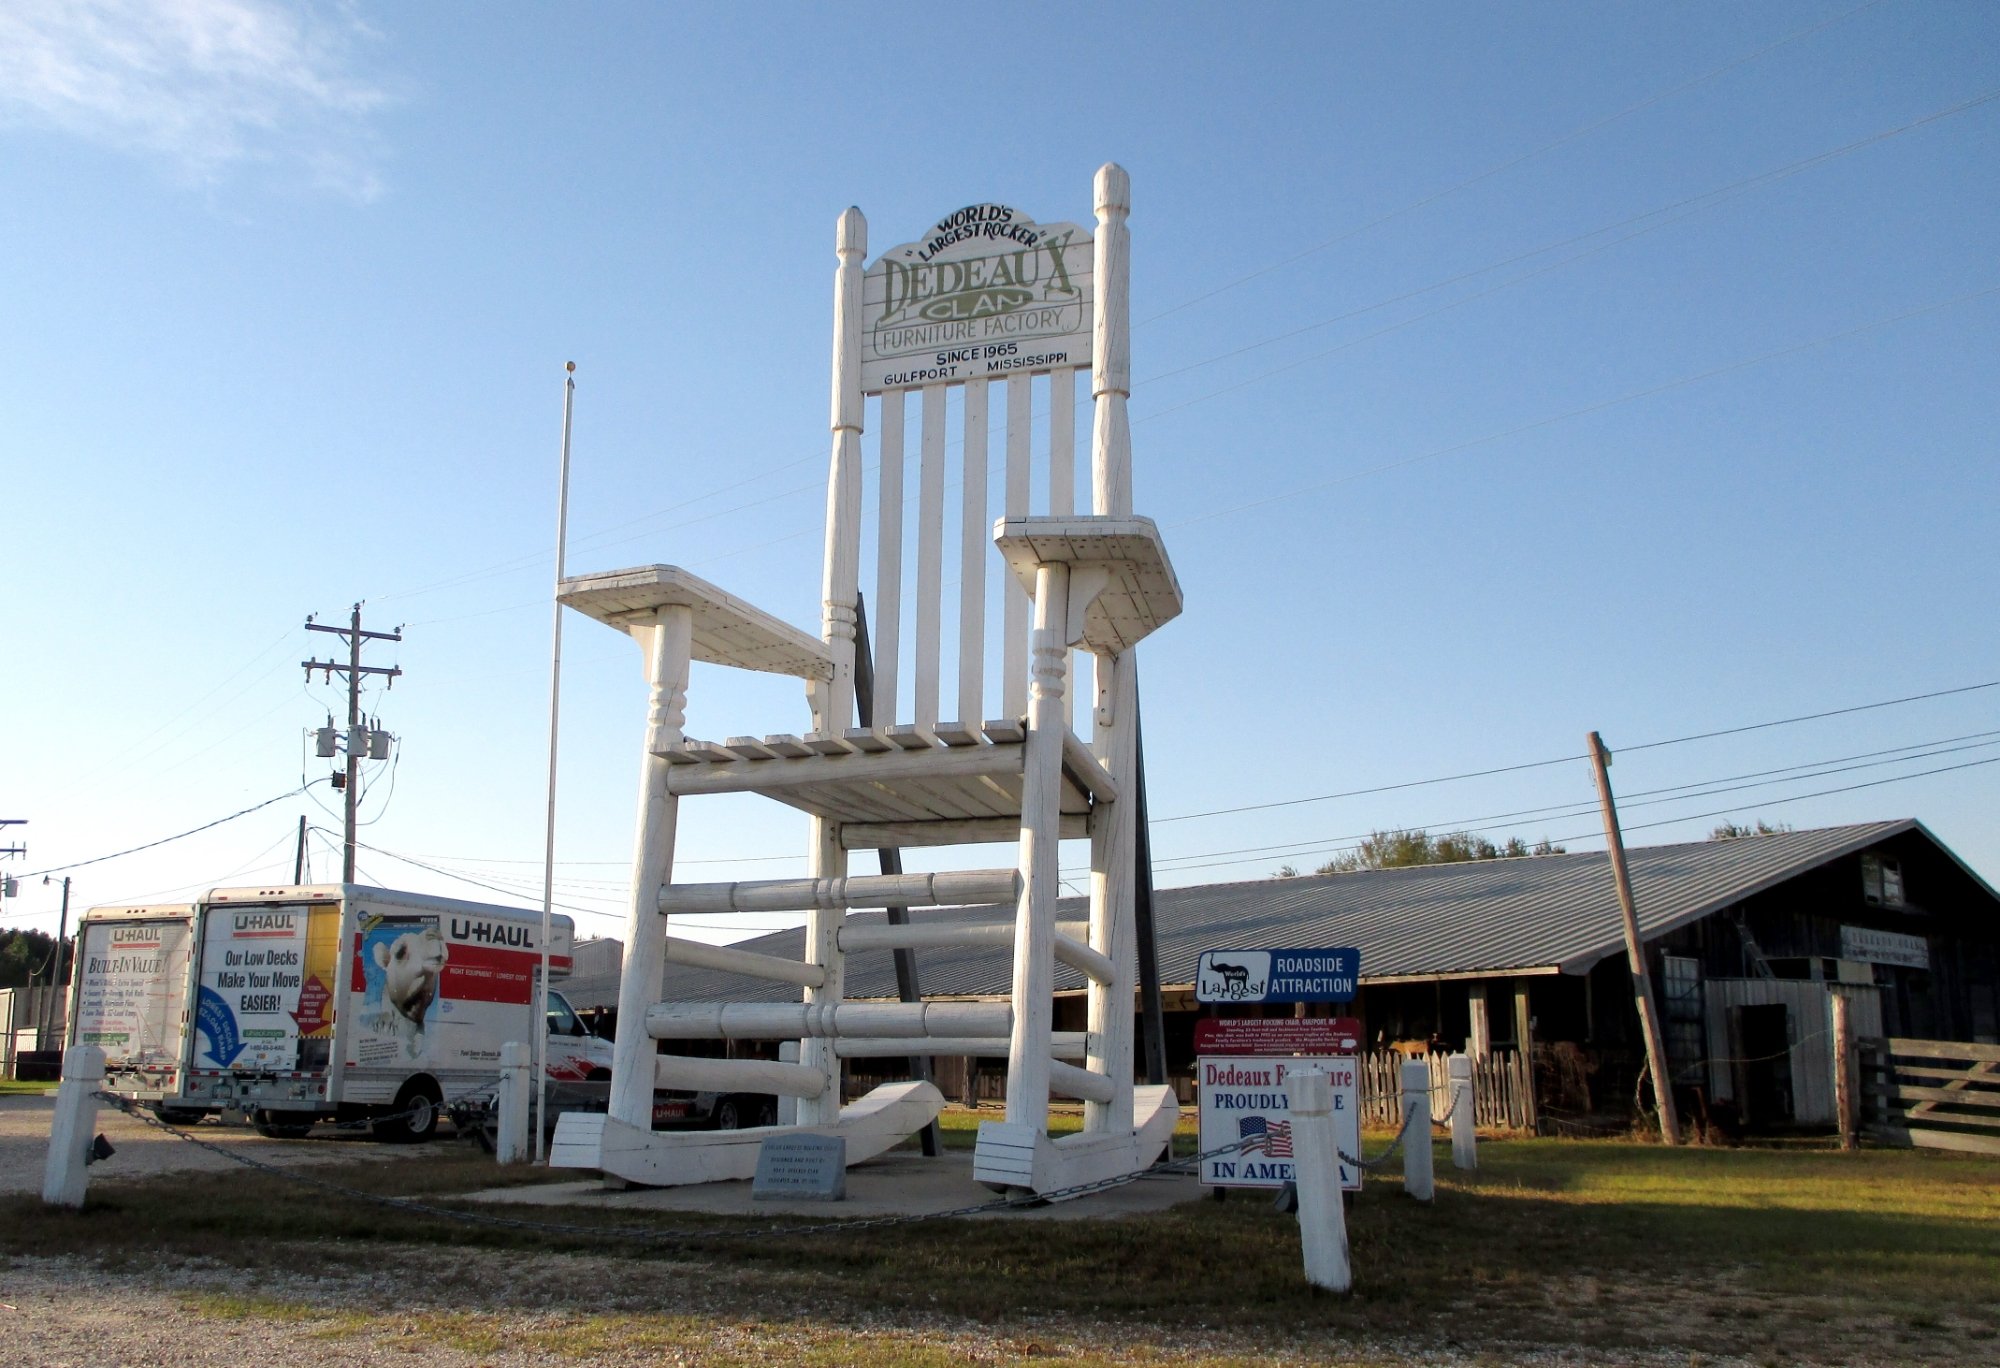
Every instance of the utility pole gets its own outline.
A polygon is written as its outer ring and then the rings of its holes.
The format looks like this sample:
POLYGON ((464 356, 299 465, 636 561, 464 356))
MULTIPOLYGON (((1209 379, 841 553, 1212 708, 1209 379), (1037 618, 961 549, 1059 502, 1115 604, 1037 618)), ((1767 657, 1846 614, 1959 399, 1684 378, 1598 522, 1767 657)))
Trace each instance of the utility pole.
POLYGON ((1612 871, 1622 911, 1624 936, 1660 1120, 1662 1138, 1670 1145, 1680 1144, 1680 1134, 1654 992, 1638 927, 1636 911, 1608 770, 1610 754, 1596 731, 1588 733, 1588 745, 1601 805, 1612 871))
POLYGON ((55 1012, 56 1004, 61 1000, 60 987, 72 880, 67 875, 63 881, 59 927, 52 954, 48 985, 37 1022, 38 1045, 42 1048, 47 1049, 46 1033, 48 1025, 55 1012))
POLYGON ((364 631, 361 626, 361 603, 353 604, 350 627, 317 624, 310 615, 305 624, 307 630, 336 634, 347 639, 350 659, 345 663, 312 659, 301 663, 307 674, 320 669, 328 681, 336 671, 347 676, 348 704, 345 784, 343 883, 354 883, 359 770, 361 759, 370 752, 370 733, 363 727, 360 709, 360 682, 363 675, 383 675, 391 681, 402 673, 398 667, 364 666, 361 662, 363 640, 402 641, 400 625, 395 632, 364 631))

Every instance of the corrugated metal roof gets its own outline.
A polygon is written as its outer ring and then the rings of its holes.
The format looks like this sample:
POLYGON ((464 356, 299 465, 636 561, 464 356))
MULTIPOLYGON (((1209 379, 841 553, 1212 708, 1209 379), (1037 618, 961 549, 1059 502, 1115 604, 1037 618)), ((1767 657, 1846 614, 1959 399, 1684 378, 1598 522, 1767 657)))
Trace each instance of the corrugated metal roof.
MULTIPOLYGON (((1621 921, 1607 854, 1595 852, 1176 888, 1158 891, 1154 899, 1161 977, 1164 985, 1191 984, 1203 949, 1352 946, 1361 949, 1362 980, 1586 970, 1604 957, 1623 952, 1621 921)), ((1629 849, 1628 860, 1643 936, 1652 939, 1813 868, 1921 826, 1905 819, 1757 837, 1629 849)), ((1010 989, 1011 951, 920 951, 919 980, 925 996, 1004 996, 1010 989)), ((666 1001, 765 1001, 781 996, 771 984, 737 975, 669 966, 662 990, 666 1001)), ((885 951, 851 955, 847 962, 847 995, 856 998, 895 998, 892 956, 885 951)), ((800 959, 804 932, 791 929, 742 942, 743 948, 800 959)), ((997 911, 913 910, 912 921, 997 919, 997 911)), ((1083 988, 1082 976, 1058 964, 1057 990, 1083 988)), ((1063 899, 1059 916, 1073 921, 1086 915, 1082 898, 1063 899)), ((854 920, 880 920, 881 913, 859 913, 854 920)))

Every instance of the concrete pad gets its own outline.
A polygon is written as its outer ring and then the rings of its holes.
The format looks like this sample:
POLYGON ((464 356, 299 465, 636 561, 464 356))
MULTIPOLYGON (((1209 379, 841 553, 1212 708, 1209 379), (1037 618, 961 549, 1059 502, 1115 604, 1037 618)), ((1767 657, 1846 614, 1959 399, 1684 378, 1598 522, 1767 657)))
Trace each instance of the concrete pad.
MULTIPOLYGON (((838 1201, 752 1199, 752 1183, 743 1181, 661 1188, 613 1190, 596 1179, 482 1191, 456 1200, 524 1206, 585 1208, 613 1211, 678 1212, 791 1220, 803 1218, 835 1220, 948 1212, 995 1202, 1000 1196, 973 1179, 973 1154, 968 1149, 928 1159, 915 1150, 899 1150, 847 1170, 847 1199, 838 1201)), ((1193 1174, 1146 1176, 1120 1186, 1067 1201, 981 1213, 978 1218, 1058 1220, 1105 1219, 1158 1211, 1203 1197, 1204 1190, 1193 1174)))

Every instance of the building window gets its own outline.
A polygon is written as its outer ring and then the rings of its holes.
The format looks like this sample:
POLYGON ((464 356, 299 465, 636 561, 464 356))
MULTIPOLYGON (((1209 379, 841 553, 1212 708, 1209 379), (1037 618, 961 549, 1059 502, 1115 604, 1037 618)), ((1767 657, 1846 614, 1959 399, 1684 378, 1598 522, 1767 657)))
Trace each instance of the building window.
POLYGON ((1865 853, 1861 858, 1864 900, 1871 904, 1898 906, 1904 902, 1903 884, 1899 862, 1892 858, 1865 853))
POLYGON ((1685 1079, 1695 1076, 1703 1056, 1703 997, 1699 961, 1691 957, 1663 955, 1662 1000, 1667 1052, 1676 1078, 1685 1079))

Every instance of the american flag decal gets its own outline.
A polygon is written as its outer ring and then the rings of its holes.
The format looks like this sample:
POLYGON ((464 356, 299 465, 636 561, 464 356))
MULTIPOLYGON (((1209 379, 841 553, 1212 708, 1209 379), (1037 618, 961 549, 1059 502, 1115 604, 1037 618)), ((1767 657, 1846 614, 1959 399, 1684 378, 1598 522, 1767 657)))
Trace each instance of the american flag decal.
POLYGON ((1270 1121, 1262 1116, 1239 1117, 1239 1139, 1250 1142, 1242 1146, 1244 1153, 1262 1152, 1272 1159, 1289 1159, 1293 1157, 1292 1141, 1289 1121, 1270 1121))

